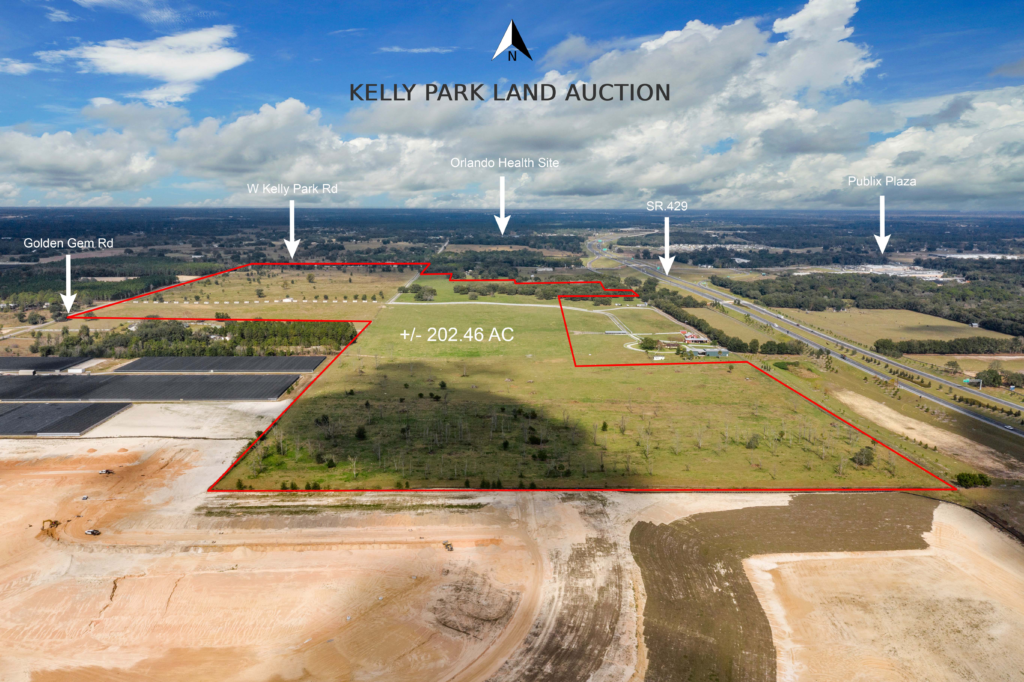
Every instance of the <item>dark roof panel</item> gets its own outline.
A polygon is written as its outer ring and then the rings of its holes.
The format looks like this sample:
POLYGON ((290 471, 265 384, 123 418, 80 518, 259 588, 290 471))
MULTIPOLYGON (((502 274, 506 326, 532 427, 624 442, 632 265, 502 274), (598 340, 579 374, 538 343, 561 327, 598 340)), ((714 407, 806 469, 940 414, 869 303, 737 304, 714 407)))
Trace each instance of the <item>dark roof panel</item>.
POLYGON ((295 374, 265 375, 165 375, 161 376, 101 374, 97 375, 0 376, 0 401, 50 401, 71 400, 94 401, 168 401, 275 400, 301 376, 295 374))
POLYGON ((87 361, 89 357, 0 357, 0 371, 17 371, 22 370, 53 371, 64 370, 87 361))
POLYGON ((325 360, 327 356, 204 356, 200 357, 142 357, 114 371, 122 373, 158 373, 231 372, 254 373, 293 372, 313 372, 325 360))
POLYGON ((0 435, 79 435, 83 433, 130 406, 130 403, 4 403, 0 412, 0 435))

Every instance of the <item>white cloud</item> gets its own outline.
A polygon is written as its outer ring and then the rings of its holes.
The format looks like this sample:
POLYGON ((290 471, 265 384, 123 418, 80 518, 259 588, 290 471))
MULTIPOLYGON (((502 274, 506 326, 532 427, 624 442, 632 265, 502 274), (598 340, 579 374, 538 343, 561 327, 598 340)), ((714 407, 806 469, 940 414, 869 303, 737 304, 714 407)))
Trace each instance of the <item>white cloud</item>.
POLYGON ((25 75, 35 70, 39 67, 34 64, 21 62, 17 60, 6 58, 0 59, 0 73, 15 75, 25 75))
POLYGON ((82 45, 69 50, 37 52, 42 61, 53 64, 73 59, 85 71, 109 74, 137 76, 163 81, 165 85, 130 95, 156 105, 162 105, 183 101, 198 88, 198 83, 215 77, 248 61, 249 56, 225 44, 236 35, 233 26, 215 26, 209 28, 162 37, 150 41, 112 40, 100 43, 82 45))
MULTIPOLYGON (((392 202, 411 206, 496 207, 495 172, 451 168, 451 158, 546 156, 560 159, 561 167, 508 175, 508 201, 516 207, 640 207, 647 198, 687 199, 694 208, 821 208, 877 205, 876 192, 847 188, 846 176, 887 174, 918 178, 915 189, 887 189, 892 205, 907 208, 1020 209, 1024 188, 1024 86, 963 93, 903 102, 877 103, 850 96, 851 87, 878 65, 867 47, 850 43, 855 6, 851 0, 812 0, 798 12, 763 31, 753 19, 715 27, 695 20, 657 37, 596 48, 581 38, 563 46, 550 63, 580 63, 578 68, 551 69, 541 78, 560 92, 555 102, 441 102, 373 103, 353 112, 339 125, 325 124, 318 109, 293 98, 234 117, 190 122, 184 109, 96 99, 82 112, 102 130, 31 135, 13 131, 0 132, 0 182, 81 194, 140 189, 172 175, 180 188, 203 192, 203 205, 281 205, 280 197, 247 193, 245 183, 338 183, 340 193, 299 199, 349 206, 386 194, 392 202), (672 83, 670 102, 564 102, 567 85, 581 83, 672 83)), ((200 82, 195 72, 190 80, 163 80, 167 84, 200 82)))
POLYGON ((150 24, 172 24, 181 22, 181 14, 168 3, 161 0, 73 0, 77 5, 90 9, 99 8, 111 9, 131 14, 150 24))
POLYGON ((45 8, 48 10, 47 17, 51 22, 65 23, 77 21, 78 18, 69 14, 63 10, 52 8, 45 8))
POLYGON ((391 46, 389 47, 381 47, 376 51, 383 53, 411 53, 415 54, 428 53, 434 53, 443 54, 450 53, 458 49, 454 47, 436 47, 414 48, 405 48, 397 46, 391 46))

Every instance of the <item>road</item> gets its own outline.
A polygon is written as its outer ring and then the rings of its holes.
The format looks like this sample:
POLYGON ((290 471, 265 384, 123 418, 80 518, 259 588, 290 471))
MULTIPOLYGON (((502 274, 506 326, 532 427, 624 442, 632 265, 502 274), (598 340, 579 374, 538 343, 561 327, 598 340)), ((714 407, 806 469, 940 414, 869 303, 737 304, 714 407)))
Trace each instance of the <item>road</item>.
MULTIPOLYGON (((867 356, 895 367, 917 375, 926 376, 940 384, 971 394, 980 399, 993 402, 1014 410, 1020 410, 1022 405, 974 389, 962 383, 955 382, 938 375, 920 370, 898 362, 889 357, 874 352, 807 327, 771 310, 744 300, 744 307, 754 309, 765 315, 795 326, 808 334, 867 356)), ((704 283, 697 285, 704 291, 703 295, 708 297, 720 295, 704 283)))
MULTIPOLYGON (((652 277, 702 297, 715 300, 729 310, 750 316, 761 323, 771 326, 777 331, 817 349, 832 351, 814 339, 819 339, 843 346, 919 375, 921 372, 893 362, 889 358, 875 355, 825 334, 797 325, 801 333, 776 325, 772 320, 776 319, 791 324, 796 324, 784 317, 764 308, 745 301, 741 307, 731 303, 737 297, 724 295, 704 286, 700 286, 663 274, 657 267, 634 263, 618 255, 607 252, 602 254, 646 276, 652 277)), ((1009 429, 1002 423, 966 409, 955 403, 917 389, 905 382, 901 382, 900 387, 903 391, 928 400, 941 406, 947 410, 958 413, 1024 438, 1024 434, 1014 429, 1009 429)), ((883 371, 876 369, 853 358, 842 355, 832 356, 869 375, 888 381, 893 378, 883 371)), ((594 242, 587 242, 587 248, 593 253, 598 253, 594 242)), ((1021 406, 1003 401, 998 401, 1017 410, 1021 406)), ((944 382, 961 390, 966 390, 959 384, 944 382)), ((983 398, 992 399, 986 394, 980 393, 983 398)))

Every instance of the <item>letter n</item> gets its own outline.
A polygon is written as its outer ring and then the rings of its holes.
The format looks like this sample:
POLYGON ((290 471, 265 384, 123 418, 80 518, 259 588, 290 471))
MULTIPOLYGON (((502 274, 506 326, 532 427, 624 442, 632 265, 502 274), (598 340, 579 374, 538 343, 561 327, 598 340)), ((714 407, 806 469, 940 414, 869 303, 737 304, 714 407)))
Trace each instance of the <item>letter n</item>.
POLYGON ((517 61, 517 53, 514 51, 510 50, 507 54, 508 54, 508 60, 511 61, 517 61))

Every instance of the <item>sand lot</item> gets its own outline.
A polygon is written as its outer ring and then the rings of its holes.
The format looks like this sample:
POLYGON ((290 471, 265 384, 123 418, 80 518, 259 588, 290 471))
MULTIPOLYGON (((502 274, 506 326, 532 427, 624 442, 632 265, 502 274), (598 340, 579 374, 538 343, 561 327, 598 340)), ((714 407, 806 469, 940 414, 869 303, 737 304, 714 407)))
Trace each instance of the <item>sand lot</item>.
MULTIPOLYGON (((277 413, 279 406, 236 404, 212 415, 204 405, 133 406, 133 419, 115 418, 81 439, 0 439, 0 680, 17 682, 157 680, 276 682, 296 680, 639 681, 648 673, 643 617, 647 592, 630 550, 630 532, 640 521, 661 525, 700 513, 790 505, 789 494, 661 494, 518 492, 208 494, 206 490, 255 430, 277 413), (43 530, 43 520, 60 524, 43 530)), ((869 657, 898 670, 908 662, 952 679, 966 669, 988 679, 1021 663, 1011 645, 1024 635, 1023 551, 965 512, 953 509, 937 517, 925 550, 891 557, 864 554, 865 570, 841 558, 810 556, 823 565, 808 578, 785 571, 815 562, 774 560, 761 569, 781 597, 759 596, 769 613, 783 614, 787 631, 771 625, 779 650, 793 662, 781 672, 819 671, 829 658, 800 639, 826 622, 835 625, 838 645, 827 650, 851 671, 869 657), (978 661, 961 641, 983 638, 984 668, 963 667, 961 659, 978 661), (918 580, 938 602, 918 599, 899 582, 918 580), (969 613, 971 630, 956 631, 950 614, 969 613), (889 637, 899 635, 903 659, 888 653, 889 637), (840 616, 856 619, 851 627, 841 626, 840 616), (926 614, 936 614, 935 623, 921 624, 926 614), (885 617, 897 608, 902 618, 885 617)))
POLYGON ((744 567, 769 618, 778 657, 777 680, 1020 680, 1024 668, 1024 547, 974 514, 954 505, 942 504, 935 511, 932 531, 925 534, 929 549, 892 552, 764 555, 746 560, 744 567))
MULTIPOLYGON (((628 679, 642 664, 642 627, 636 615, 644 594, 628 550, 627 532, 637 518, 665 521, 697 512, 759 504, 785 505, 788 495, 678 495, 653 497, 547 493, 328 494, 211 495, 204 491, 245 441, 210 439, 224 424, 212 421, 207 437, 189 427, 186 434, 168 438, 117 435, 125 427, 112 420, 104 437, 69 440, 6 440, 0 455, 0 492, 6 502, 0 524, 0 680, 453 680, 584 679, 573 672, 583 667, 597 679, 628 679), (42 530, 43 520, 60 521, 56 529, 42 530), (103 531, 97 538, 83 533, 91 527, 103 531)), ((151 406, 154 432, 169 434, 196 415, 188 405, 151 406)), ((236 417, 236 435, 252 426, 236 417)))

